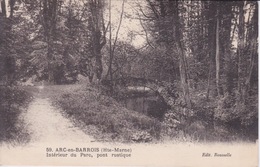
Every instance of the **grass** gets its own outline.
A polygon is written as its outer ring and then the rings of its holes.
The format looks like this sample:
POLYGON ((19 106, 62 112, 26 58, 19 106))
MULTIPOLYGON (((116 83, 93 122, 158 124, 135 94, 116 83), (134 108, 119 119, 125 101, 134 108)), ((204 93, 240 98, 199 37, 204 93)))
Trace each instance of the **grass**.
MULTIPOLYGON (((149 117, 141 113, 129 110, 120 104, 113 98, 101 92, 101 88, 89 85, 77 85, 63 85, 49 86, 45 87, 43 92, 39 94, 42 97, 51 97, 53 104, 59 107, 63 113, 63 115, 73 121, 75 125, 81 128, 86 133, 93 137, 98 141, 108 141, 131 142, 153 142, 169 140, 179 142, 186 142, 186 141, 195 143, 200 142, 218 142, 243 141, 254 141, 255 137, 247 134, 248 130, 236 129, 238 130, 233 129, 227 125, 216 125, 217 122, 212 118, 212 112, 210 107, 215 106, 203 99, 196 98, 198 104, 203 103, 203 107, 195 107, 195 115, 187 119, 183 119, 177 128, 169 128, 167 121, 170 125, 173 118, 164 117, 163 121, 149 117)), ((182 109, 175 108, 175 113, 184 113, 182 109)))
POLYGON ((32 97, 30 93, 24 89, 16 87, 0 87, 0 143, 5 141, 6 142, 11 142, 26 143, 29 139, 29 137, 24 126, 24 121, 23 123, 21 119, 19 119, 21 112, 23 112, 27 107, 29 103, 32 99, 32 97))
POLYGON ((157 141, 160 137, 162 127, 161 123, 157 120, 149 117, 140 113, 133 111, 127 109, 115 101, 114 99, 103 94, 96 88, 89 86, 76 86, 56 86, 56 90, 54 86, 50 86, 45 90, 48 95, 51 96, 55 105, 60 107, 63 111, 63 114, 73 120, 76 125, 81 127, 85 132, 94 137, 98 140, 105 141, 111 141, 130 142, 135 141, 140 142, 157 141))

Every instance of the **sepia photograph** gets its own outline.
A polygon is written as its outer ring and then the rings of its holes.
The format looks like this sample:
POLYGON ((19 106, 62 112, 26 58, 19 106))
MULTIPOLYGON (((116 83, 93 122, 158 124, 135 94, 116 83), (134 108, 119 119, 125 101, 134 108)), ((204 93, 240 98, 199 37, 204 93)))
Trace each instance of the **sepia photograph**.
POLYGON ((0 165, 37 166, 152 166, 187 167, 198 166, 247 167, 258 166, 258 33, 258 1, 177 0, 0 0, 0 165))

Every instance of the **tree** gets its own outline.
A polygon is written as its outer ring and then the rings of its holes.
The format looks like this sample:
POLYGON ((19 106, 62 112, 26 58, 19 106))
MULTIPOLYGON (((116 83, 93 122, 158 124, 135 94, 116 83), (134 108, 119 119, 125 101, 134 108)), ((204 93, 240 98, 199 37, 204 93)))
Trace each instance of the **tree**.
POLYGON ((104 1, 102 0, 91 0, 87 2, 86 1, 85 5, 87 8, 87 13, 86 17, 88 17, 88 29, 90 33, 90 44, 89 46, 91 50, 91 54, 93 55, 92 61, 93 60, 94 81, 98 83, 101 79, 102 74, 103 70, 102 59, 102 49, 106 43, 106 35, 108 27, 105 26, 104 15, 104 1))
POLYGON ((54 68, 55 68, 53 63, 54 59, 55 61, 53 53, 54 54, 53 48, 55 37, 56 32, 57 16, 58 1, 56 0, 45 0, 43 1, 42 16, 42 26, 43 24, 45 42, 47 43, 47 52, 48 70, 48 81, 51 83, 53 83, 55 79, 54 78, 54 68))
MULTIPOLYGON (((80 61, 81 53, 80 53, 85 43, 81 44, 78 42, 85 40, 82 30, 86 29, 82 22, 81 17, 75 14, 77 3, 71 3, 71 1, 67 3, 61 3, 61 1, 54 2, 50 1, 45 1, 45 8, 42 1, 34 1, 26 3, 26 11, 23 12, 24 18, 29 18, 23 22, 28 26, 25 31, 27 31, 29 35, 30 47, 27 49, 30 51, 29 62, 27 62, 27 67, 31 69, 33 75, 36 75, 38 80, 47 80, 51 83, 56 84, 72 83, 76 81, 76 77, 79 72, 77 65, 80 61), (33 19, 33 23, 29 21, 33 19), (56 4, 56 7, 52 6, 56 4)), ((78 13, 82 13, 81 9, 78 13)), ((21 28, 25 27, 21 24, 21 28)))
POLYGON ((182 88, 183 92, 184 99, 188 108, 191 108, 191 101, 190 97, 188 81, 187 72, 187 68, 186 63, 187 65, 185 52, 184 50, 184 46, 183 41, 182 43, 183 38, 181 30, 182 29, 181 24, 181 16, 179 12, 179 3, 177 0, 176 2, 174 18, 175 22, 174 23, 176 27, 174 36, 176 37, 176 49, 178 50, 179 60, 180 75, 182 88))
POLYGON ((257 53, 257 40, 258 36, 257 35, 258 33, 256 20, 258 19, 258 5, 254 3, 239 2, 238 7, 239 12, 238 39, 238 45, 237 50, 238 64, 237 68, 238 75, 237 88, 238 90, 236 106, 237 105, 236 111, 240 113, 240 112, 245 113, 246 109, 246 106, 250 105, 250 103, 247 103, 249 96, 249 91, 252 80, 253 71, 256 59, 257 53), (247 22, 245 19, 245 9, 248 4, 250 6, 249 17, 247 22), (250 13, 252 9, 253 13, 250 13), (248 26, 245 25, 248 24, 248 26), (245 33, 248 32, 248 34, 245 33))
POLYGON ((187 57, 185 49, 186 44, 184 40, 185 40, 184 34, 186 33, 184 29, 185 19, 183 10, 184 6, 184 2, 172 1, 157 1, 147 0, 148 8, 151 14, 147 15, 142 9, 140 9, 145 18, 153 23, 148 25, 154 29, 151 29, 150 33, 154 34, 155 39, 156 43, 160 44, 169 51, 170 51, 172 47, 174 51, 172 52, 171 57, 176 60, 174 53, 176 53, 178 57, 179 74, 181 82, 183 97, 187 107, 191 109, 191 102, 189 90, 188 76, 187 57))
POLYGON ((145 6, 141 4, 138 5, 139 11, 138 16, 146 38, 147 43, 147 47, 151 50, 151 59, 158 62, 158 64, 153 64, 154 67, 158 66, 158 68, 151 71, 146 72, 147 74, 151 73, 155 74, 160 70, 160 79, 171 82, 178 81, 180 77, 178 59, 178 55, 175 47, 173 47, 176 40, 175 36, 173 35, 175 30, 173 23, 173 12, 175 8, 174 1, 165 1, 151 0, 147 0, 145 6), (168 68, 161 68, 166 67, 168 68))
POLYGON ((221 94, 220 89, 220 45, 219 47, 220 43, 219 36, 220 32, 219 31, 220 27, 219 12, 219 5, 217 2, 216 9, 216 25, 215 29, 217 31, 215 32, 216 38, 215 36, 216 42, 215 41, 216 48, 215 46, 216 50, 215 53, 216 55, 215 54, 216 64, 216 85, 218 98, 221 94))
POLYGON ((106 79, 109 74, 110 78, 110 81, 113 81, 113 71, 112 67, 115 51, 116 46, 118 38, 118 36, 121 26, 123 18, 124 10, 124 8, 125 0, 123 0, 122 4, 120 17, 119 22, 119 24, 116 31, 115 38, 113 43, 113 47, 112 44, 112 28, 111 11, 111 0, 109 2, 110 6, 109 4, 109 24, 110 22, 109 27, 110 31, 109 36, 109 58, 108 69, 106 77, 106 79))
POLYGON ((5 1, 1 1, 0 7, 1 11, 0 16, 0 60, 1 66, 0 81, 2 81, 2 84, 7 85, 11 85, 14 83, 15 73, 15 47, 13 44, 13 39, 14 35, 12 31, 13 21, 13 16, 14 10, 15 0, 10 0, 7 5, 5 1))

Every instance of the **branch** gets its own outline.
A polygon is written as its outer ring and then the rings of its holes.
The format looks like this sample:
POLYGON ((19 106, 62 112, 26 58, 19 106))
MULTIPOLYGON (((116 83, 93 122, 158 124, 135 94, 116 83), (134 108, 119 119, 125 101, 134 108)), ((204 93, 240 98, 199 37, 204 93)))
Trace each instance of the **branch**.
POLYGON ((157 13, 159 13, 154 6, 150 0, 146 0, 149 4, 151 8, 150 8, 153 12, 155 14, 156 18, 159 18, 159 14, 157 13))
POLYGON ((102 22, 103 26, 103 41, 101 43, 102 48, 106 43, 106 34, 108 30, 108 28, 111 23, 110 22, 108 23, 106 28, 105 29, 104 21, 102 21, 103 23, 102 22))
POLYGON ((231 39, 232 42, 235 35, 235 31, 237 27, 238 23, 237 21, 238 17, 238 15, 236 15, 235 20, 234 29, 233 27, 233 32, 230 34, 232 34, 231 39))
POLYGON ((139 5, 139 9, 143 15, 144 16, 149 19, 155 20, 154 19, 156 18, 146 15, 142 9, 141 5, 139 3, 138 7, 139 5))
POLYGON ((115 41, 114 41, 112 53, 113 53, 112 56, 114 53, 114 52, 116 44, 118 37, 119 32, 121 27, 122 21, 123 20, 124 8, 125 0, 123 0, 122 7, 122 11, 121 12, 119 24, 117 29, 116 34, 115 41))
MULTIPOLYGON (((142 27, 145 33, 147 44, 154 49, 156 48, 151 44, 151 42, 149 40, 148 34, 141 20, 139 20, 142 27)), ((139 17, 140 17, 140 16, 139 15, 139 17)))

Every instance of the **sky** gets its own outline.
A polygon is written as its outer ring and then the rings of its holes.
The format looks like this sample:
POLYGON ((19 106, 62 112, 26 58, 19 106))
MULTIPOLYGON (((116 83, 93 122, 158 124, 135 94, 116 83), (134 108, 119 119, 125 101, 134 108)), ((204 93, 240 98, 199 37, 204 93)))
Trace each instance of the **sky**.
MULTIPOLYGON (((9 3, 9 0, 0 0, 0 2, 5 1, 5 4, 8 4, 6 7, 6 12, 8 18, 10 15, 10 8, 8 8, 9 3)), ((0 12, 2 12, 2 9, 0 5, 0 12)))
MULTIPOLYGON (((120 28, 118 40, 129 42, 131 42, 131 38, 127 35, 131 32, 133 32, 133 34, 136 34, 134 39, 133 39, 131 44, 132 44, 136 47, 141 47, 145 42, 146 41, 142 26, 140 25, 140 21, 137 19, 132 19, 138 17, 135 6, 137 2, 138 4, 138 0, 125 0, 124 10, 124 14, 121 27, 120 28), (126 16, 130 16, 132 18, 130 18, 126 16), (142 34, 144 35, 139 35, 142 34)), ((117 28, 119 24, 120 17, 122 9, 122 4, 123 0, 111 0, 111 10, 112 34, 112 38, 114 38, 116 33, 117 28)), ((105 17, 108 22, 109 18, 108 15, 108 11, 107 9, 105 16, 105 17)))
MULTIPOLYGON (((140 22, 138 19, 131 19, 125 16, 130 16, 134 18, 136 18, 137 14, 135 6, 136 4, 139 0, 125 0, 124 9, 124 13, 121 26, 119 32, 118 41, 122 41, 129 42, 136 47, 140 47, 145 44, 146 38, 145 40, 145 35, 141 35, 139 34, 144 34, 142 26, 141 27, 140 22), (127 35, 131 33, 129 32, 134 32, 131 34, 135 34, 135 38, 131 41, 131 38, 127 35)), ((114 39, 116 34, 117 28, 118 27, 121 13, 123 0, 111 0, 111 12, 112 32, 112 39, 114 39)), ((105 15, 105 19, 107 24, 109 20, 109 12, 108 7, 110 6, 106 6, 105 15)), ((7 11, 7 18, 10 15, 9 0, 5 0, 7 5, 8 4, 6 7, 7 11)), ((110 0, 106 0, 107 4, 110 0)), ((82 1, 78 0, 78 3, 82 1)), ((107 33, 107 34, 109 38, 109 33, 107 33)), ((0 0, 0 2, 3 1, 3 0, 0 0)), ((1 8, 0 6, 0 10, 1 12, 1 8)), ((67 1, 68 3, 68 0, 64 0, 67 1)))

